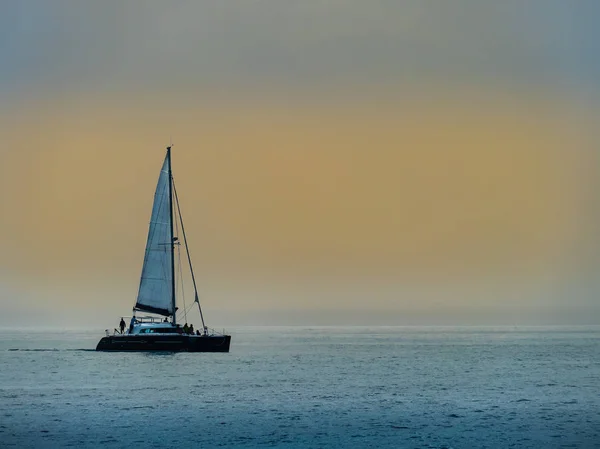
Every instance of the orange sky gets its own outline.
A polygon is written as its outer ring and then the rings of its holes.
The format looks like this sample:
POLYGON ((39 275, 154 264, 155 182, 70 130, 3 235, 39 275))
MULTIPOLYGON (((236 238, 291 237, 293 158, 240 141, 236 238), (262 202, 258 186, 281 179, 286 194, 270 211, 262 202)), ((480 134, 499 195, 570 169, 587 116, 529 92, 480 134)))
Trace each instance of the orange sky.
MULTIPOLYGON (((531 290, 530 306, 570 281, 598 245, 589 223, 598 221, 592 188, 597 185, 596 161, 586 149, 596 136, 583 120, 588 112, 577 105, 539 94, 518 97, 465 89, 458 94, 376 96, 345 101, 326 97, 310 104, 300 99, 200 97, 180 108, 149 109, 144 98, 125 98, 118 109, 119 98, 78 97, 62 103, 30 104, 12 117, 3 130, 4 150, 2 207, 7 213, 2 219, 2 272, 8 285, 25 284, 32 297, 28 306, 47 306, 48 300, 79 309, 99 307, 93 303, 101 296, 105 308, 116 315, 128 310, 136 292, 154 186, 169 135, 175 136, 174 170, 195 262, 208 307, 225 320, 228 312, 243 313, 364 309, 377 313, 418 309, 494 307, 498 297, 513 305, 524 299, 520 293, 531 290)), ((154 93, 155 104, 167 101, 154 93)))

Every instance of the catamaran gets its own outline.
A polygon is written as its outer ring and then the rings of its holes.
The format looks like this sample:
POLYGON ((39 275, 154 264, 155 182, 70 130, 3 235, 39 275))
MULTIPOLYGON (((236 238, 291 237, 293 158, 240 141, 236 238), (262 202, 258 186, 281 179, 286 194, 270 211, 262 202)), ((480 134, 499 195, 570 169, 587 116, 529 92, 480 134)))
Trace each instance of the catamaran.
MULTIPOLYGON (((99 351, 176 351, 199 352, 229 352, 231 336, 208 328, 205 323, 200 303, 188 245, 176 189, 173 178, 171 160, 171 146, 168 146, 155 192, 138 294, 128 329, 124 329, 121 323, 121 330, 116 330, 111 334, 108 330, 95 348, 99 351), (197 306, 202 324, 202 329, 194 331, 186 323, 183 327, 177 322, 179 308, 176 305, 176 252, 178 257, 178 264, 180 279, 180 296, 183 296, 183 282, 181 258, 181 241, 182 236, 194 290, 194 302, 197 306), (136 316, 136 312, 143 312, 153 314, 148 316, 136 316)), ((179 315, 187 319, 187 310, 185 304, 179 315)))

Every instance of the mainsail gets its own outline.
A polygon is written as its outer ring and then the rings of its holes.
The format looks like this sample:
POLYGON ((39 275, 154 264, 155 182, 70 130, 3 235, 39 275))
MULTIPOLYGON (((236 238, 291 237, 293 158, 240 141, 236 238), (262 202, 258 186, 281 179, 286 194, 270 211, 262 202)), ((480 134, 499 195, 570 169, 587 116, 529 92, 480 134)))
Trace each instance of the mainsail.
POLYGON ((135 309, 159 314, 167 316, 174 314, 173 281, 173 257, 172 214, 170 150, 165 158, 157 184, 150 223, 140 284, 135 309))

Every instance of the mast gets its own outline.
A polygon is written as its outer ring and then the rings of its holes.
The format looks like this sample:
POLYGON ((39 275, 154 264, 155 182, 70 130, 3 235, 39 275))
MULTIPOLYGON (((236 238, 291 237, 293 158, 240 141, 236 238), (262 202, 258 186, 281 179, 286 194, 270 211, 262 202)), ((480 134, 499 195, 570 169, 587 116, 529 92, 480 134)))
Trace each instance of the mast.
POLYGON ((173 316, 172 321, 173 325, 176 325, 176 301, 175 294, 176 288, 174 254, 174 244, 173 240, 174 236, 173 227, 174 214, 173 203, 173 179, 172 175, 171 152, 172 145, 167 147, 168 168, 169 202, 169 208, 171 216, 170 225, 170 241, 171 263, 171 280, 172 302, 173 316))

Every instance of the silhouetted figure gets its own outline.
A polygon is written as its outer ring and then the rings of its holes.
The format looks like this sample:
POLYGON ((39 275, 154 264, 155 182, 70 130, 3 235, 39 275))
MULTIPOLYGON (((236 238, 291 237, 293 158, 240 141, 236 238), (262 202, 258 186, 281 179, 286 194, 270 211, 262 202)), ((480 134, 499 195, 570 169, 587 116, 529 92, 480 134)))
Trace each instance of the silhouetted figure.
POLYGON ((130 323, 129 329, 129 333, 132 334, 134 325, 136 323, 136 319, 135 316, 132 316, 130 323))
POLYGON ((123 318, 124 317, 121 317, 120 324, 120 333, 123 334, 126 326, 126 324, 123 318))
POLYGON ((164 322, 164 323, 168 323, 168 317, 165 317, 164 322))
POLYGON ((190 333, 189 332, 189 327, 187 323, 185 323, 183 327, 183 332, 186 334, 190 333))
POLYGON ((201 335, 199 330, 196 330, 196 334, 197 336, 201 335))
POLYGON ((189 334, 194 334, 194 328, 192 323, 189 328, 189 334))

